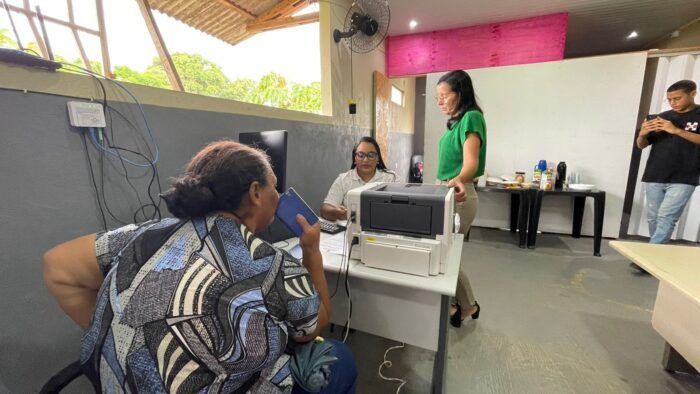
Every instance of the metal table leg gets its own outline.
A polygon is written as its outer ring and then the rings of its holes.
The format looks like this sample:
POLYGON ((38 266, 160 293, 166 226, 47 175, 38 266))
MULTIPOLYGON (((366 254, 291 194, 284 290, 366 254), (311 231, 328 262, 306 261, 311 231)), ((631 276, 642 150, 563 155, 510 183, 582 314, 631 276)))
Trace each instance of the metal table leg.
POLYGON ((594 196, 594 255, 599 257, 601 256, 600 252, 602 237, 606 195, 604 191, 599 194, 594 196))
POLYGON ((511 193, 510 212, 510 231, 515 233, 518 227, 519 213, 521 208, 523 204, 520 193, 511 193))
POLYGON ((671 373, 680 372, 697 375, 700 373, 680 354, 667 342, 666 342, 662 361, 662 365, 666 371, 671 373))
POLYGON ((433 371, 432 386, 432 394, 443 394, 445 389, 444 386, 446 371, 447 353, 448 335, 447 322, 449 318, 449 296, 443 295, 442 294, 440 306, 441 309, 439 327, 439 334, 437 352, 435 356, 433 371))
POLYGON ((575 238, 580 238, 581 234, 581 230, 584 213, 586 196, 574 196, 573 218, 572 231, 572 236, 575 238))
POLYGON ((544 192, 540 190, 534 190, 530 197, 533 201, 530 205, 529 221, 527 234, 528 240, 527 245, 529 249, 535 249, 538 227, 539 219, 543 196, 544 196, 544 192))

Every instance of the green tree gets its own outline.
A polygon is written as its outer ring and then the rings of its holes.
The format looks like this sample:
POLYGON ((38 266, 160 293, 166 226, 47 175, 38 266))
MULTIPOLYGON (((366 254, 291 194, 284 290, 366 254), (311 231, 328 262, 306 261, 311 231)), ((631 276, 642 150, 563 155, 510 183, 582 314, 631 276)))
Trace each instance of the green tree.
POLYGON ((114 67, 113 73, 118 80, 143 85, 166 89, 170 87, 169 83, 161 66, 159 70, 152 65, 145 71, 141 72, 134 70, 127 66, 118 66, 114 67))
MULTIPOLYGON (((224 74, 220 66, 198 54, 176 53, 171 56, 186 91, 192 93, 293 110, 316 113, 320 113, 321 107, 320 83, 316 82, 306 85, 295 83, 288 83, 285 77, 273 71, 265 75, 258 81, 243 78, 232 81, 224 74)), ((159 57, 154 57, 150 65, 142 73, 124 65, 115 66, 113 72, 117 80, 154 87, 168 89, 170 85, 159 57)), ((7 29, 0 29, 0 46, 17 48, 15 41, 11 38, 7 29)), ((85 67, 84 62, 80 59, 69 61, 57 54, 55 60, 85 67)), ((90 61, 91 69, 97 73, 102 73, 102 64, 98 61, 90 61)), ((36 42, 29 42, 26 46, 27 50, 39 54, 39 48, 36 42)))
POLYGON ((281 75, 272 71, 262 77, 258 84, 257 91, 256 103, 286 109, 290 107, 290 101, 289 97, 290 93, 286 79, 281 75))
POLYGON ((8 30, 3 28, 4 29, 0 29, 0 47, 16 48, 18 47, 15 41, 10 37, 9 32, 8 30))
POLYGON ((249 79, 241 78, 243 79, 237 79, 232 82, 228 92, 230 94, 226 98, 247 102, 254 103, 257 96, 257 82, 253 80, 249 79))
POLYGON ((320 82, 312 82, 311 84, 307 85, 298 84, 293 82, 290 97, 290 109, 307 112, 316 113, 320 113, 321 109, 321 87, 320 82))
POLYGON ((188 92, 210 96, 221 97, 228 97, 231 82, 225 75, 218 65, 204 58, 198 54, 175 53, 172 57, 174 63, 177 69, 185 89, 188 92))

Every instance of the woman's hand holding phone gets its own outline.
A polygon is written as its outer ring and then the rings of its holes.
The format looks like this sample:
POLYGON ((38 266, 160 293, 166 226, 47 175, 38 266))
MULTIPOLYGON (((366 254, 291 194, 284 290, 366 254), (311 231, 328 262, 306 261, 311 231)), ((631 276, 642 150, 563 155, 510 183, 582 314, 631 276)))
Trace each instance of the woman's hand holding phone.
MULTIPOLYGON (((317 221, 314 225, 310 225, 304 216, 300 214, 296 214, 296 220, 302 229, 302 233, 299 238, 299 244, 302 250, 303 256, 303 261, 305 266, 309 263, 314 265, 317 261, 322 263, 322 259, 310 258, 315 255, 321 256, 319 247, 320 241, 320 222, 317 221)), ((307 270, 311 268, 307 266, 307 270)))
POLYGON ((301 226, 303 232, 300 236, 300 240, 299 243, 302 250, 318 250, 320 241, 320 224, 318 221, 313 225, 309 224, 305 217, 301 214, 297 214, 296 219, 297 223, 301 226))

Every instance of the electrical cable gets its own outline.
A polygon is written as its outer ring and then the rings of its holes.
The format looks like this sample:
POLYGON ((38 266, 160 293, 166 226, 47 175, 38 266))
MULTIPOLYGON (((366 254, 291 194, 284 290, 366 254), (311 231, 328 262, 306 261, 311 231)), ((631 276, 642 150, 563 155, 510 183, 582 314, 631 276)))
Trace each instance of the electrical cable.
MULTIPOLYGON (((139 212, 143 211, 144 220, 154 220, 157 216, 159 220, 161 216, 159 207, 160 199, 157 204, 151 193, 151 188, 154 182, 156 172, 152 173, 147 190, 148 190, 148 196, 152 204, 143 204, 139 194, 135 187, 131 182, 128 173, 124 160, 121 160, 121 156, 118 152, 123 150, 144 157, 141 153, 129 149, 116 146, 110 142, 109 138, 104 134, 104 138, 110 148, 114 149, 117 153, 125 173, 125 179, 135 194, 140 207, 134 214, 134 221, 138 222, 137 216, 139 212), (154 214, 149 218, 145 213, 145 209, 150 206, 154 207, 154 214)), ((101 151, 104 148, 97 142, 96 137, 93 136, 93 144, 96 144, 101 151)))
POLYGON ((115 221, 121 225, 125 225, 129 224, 116 217, 116 216, 110 209, 105 196, 104 165, 105 155, 101 153, 100 156, 100 170, 101 188, 102 200, 105 206, 105 208, 111 218, 115 221))
MULTIPOLYGON (((123 120, 125 120, 134 131, 138 131, 140 129, 120 111, 109 104, 105 87, 102 81, 98 76, 99 74, 93 73, 79 72, 79 73, 91 76, 98 82, 103 94, 103 103, 105 112, 109 119, 108 123, 111 139, 111 143, 108 139, 108 147, 116 149, 116 154, 121 161, 122 158, 118 150, 126 151, 144 158, 149 164, 153 171, 152 177, 147 190, 149 198, 154 208, 154 213, 151 217, 152 220, 158 216, 159 220, 162 216, 160 209, 161 201, 160 196, 162 193, 162 186, 156 164, 157 159, 146 140, 143 141, 149 154, 154 158, 149 158, 139 152, 117 146, 115 142, 112 111, 116 112, 123 120), (154 177, 158 188, 155 200, 152 194, 153 192, 151 189, 154 183, 154 177)), ((141 204, 140 209, 133 215, 136 217, 139 211, 143 210, 145 216, 145 208, 149 206, 141 204)), ((141 111, 147 126, 148 126, 143 109, 141 111)), ((157 150, 158 148, 151 133, 151 138, 157 150)), ((132 98, 138 103, 138 100, 129 92, 132 98)), ((128 179, 128 174, 125 169, 125 175, 128 179)), ((141 167, 146 165, 134 164, 141 167)), ((116 81, 111 81, 118 84, 116 81)), ((127 160, 127 162, 134 163, 127 160)), ((120 86, 124 89, 127 88, 120 86)))
MULTIPOLYGON (((114 132, 112 111, 117 112, 132 128, 135 132, 139 130, 125 115, 109 104, 106 89, 101 79, 94 73, 75 71, 79 73, 93 77, 99 85, 102 92, 102 101, 104 110, 107 117, 111 138, 104 134, 102 134, 99 142, 95 130, 90 131, 90 137, 91 141, 103 156, 107 153, 118 158, 124 171, 124 176, 131 189, 135 194, 139 204, 139 208, 133 213, 133 222, 140 222, 139 217, 140 212, 145 220, 152 220, 163 218, 159 208, 162 201, 159 197, 162 191, 159 175, 155 163, 156 159, 147 141, 143 141, 152 158, 150 158, 140 152, 118 146, 114 142, 114 132), (125 162, 140 167, 150 167, 152 171, 151 178, 148 185, 147 192, 151 204, 144 204, 141 199, 140 195, 131 181, 125 162), (136 163, 123 157, 120 151, 128 152, 144 159, 147 164, 136 163), (157 180, 158 190, 154 199, 152 187, 157 180), (146 210, 151 206, 154 210, 152 215, 147 215, 146 210), (106 147, 101 142, 102 138, 106 143, 106 147)), ((123 225, 125 222, 117 218, 109 208, 104 190, 104 179, 102 179, 102 201, 111 217, 123 225)), ((101 176, 105 177, 103 171, 101 176)), ((155 139, 152 140, 155 145, 155 139)), ((135 96, 131 95, 135 100, 135 96)), ((105 170, 101 167, 101 171, 105 170)), ((142 115, 145 115, 142 110, 142 115)))
POLYGON ((108 230, 107 228, 106 217, 100 201, 99 194, 94 174, 92 163, 89 152, 87 144, 87 138, 85 134, 86 133, 82 133, 82 139, 89 168, 91 178, 94 189, 96 196, 98 205, 101 215, 103 226, 104 231, 108 230))
MULTIPOLYGON (((143 204, 138 191, 131 181, 128 175, 128 169, 127 169, 124 161, 119 154, 120 162, 125 173, 125 178, 127 183, 136 196, 136 198, 140 207, 134 214, 133 219, 135 223, 139 223, 138 217, 138 213, 145 210, 148 205, 143 204)), ((104 152, 104 148, 99 143, 97 140, 96 131, 91 128, 90 131, 91 139, 93 143, 99 150, 104 152)), ((109 140, 107 136, 103 134, 103 137, 109 146, 109 140)), ((144 214, 144 222, 150 219, 144 214)), ((155 211, 154 214, 151 219, 155 219, 155 211)), ((105 198, 103 194, 103 199, 105 198)), ((155 206, 155 202, 153 205, 155 206)))
POLYGON ((401 389, 407 382, 405 379, 387 377, 382 374, 382 367, 386 366, 388 368, 392 367, 392 362, 387 359, 387 355, 389 351, 396 349, 404 348, 406 344, 402 342, 401 345, 394 346, 387 348, 384 354, 383 362, 379 366, 378 371, 378 375, 384 380, 401 382, 396 391, 396 394, 400 394, 399 393, 401 389))
MULTIPOLYGON (((100 78, 99 79, 97 75, 93 74, 82 73, 90 76, 94 78, 99 85, 101 89, 102 93, 102 102, 105 113, 110 116, 110 131, 112 134, 112 140, 114 140, 113 135, 113 129, 111 126, 111 115, 109 112, 110 109, 116 111, 124 119, 125 119, 134 130, 138 131, 138 127, 137 127, 123 114, 115 108, 108 103, 107 94, 104 84, 100 78)), ((149 167, 156 163, 158 159, 156 157, 152 158, 146 158, 148 164, 135 163, 127 159, 123 159, 127 162, 133 165, 140 167, 149 167)), ((146 146, 152 157, 153 154, 148 143, 146 142, 146 146)), ((119 153, 107 150, 107 152, 115 156, 119 153)), ((146 156, 140 155, 144 158, 146 156)))
MULTIPOLYGON (((153 172, 151 180, 149 183, 148 192, 149 198, 157 212, 157 216, 160 220, 162 216, 160 210, 160 205, 162 201, 159 197, 162 192, 162 188, 159 175, 156 166, 156 160, 148 142, 144 140, 144 143, 149 153, 152 158, 149 158, 139 152, 134 151, 124 148, 118 147, 115 143, 112 111, 116 112, 119 116, 127 122, 134 131, 138 131, 138 127, 121 112, 109 104, 105 87, 101 80, 96 75, 91 75, 99 84, 103 93, 103 104, 109 119, 110 140, 108 140, 108 146, 111 148, 117 149, 116 154, 122 160, 118 150, 126 151, 139 156, 147 160, 152 168, 153 172), (157 180, 158 192, 156 196, 158 202, 156 203, 153 198, 151 188, 153 184, 153 176, 157 180)), ((152 219, 155 218, 155 211, 152 219)), ((143 204, 140 209, 144 209, 143 204)), ((125 176, 129 177, 126 173, 125 176)))
POLYGON ((347 242, 347 237, 345 237, 343 243, 343 252, 344 252, 341 258, 341 261, 337 276, 335 285, 334 290, 330 296, 331 300, 335 296, 339 287, 340 279, 342 275, 342 271, 345 265, 346 258, 347 259, 349 259, 349 250, 346 254, 347 248, 346 246, 347 242))
MULTIPOLYGON (((109 118, 110 132, 112 143, 111 147, 118 150, 124 150, 144 158, 145 159, 150 161, 153 172, 151 180, 149 183, 148 192, 149 198, 154 205, 158 218, 162 218, 160 207, 162 200, 160 196, 162 193, 162 186, 157 168, 154 162, 143 154, 124 148, 119 147, 114 144, 114 130, 112 126, 112 119, 111 112, 113 111, 120 115, 135 131, 138 128, 122 113, 111 105, 107 104, 109 118), (156 195, 157 203, 154 199, 151 188, 153 187, 154 179, 157 186, 157 191, 156 195)), ((147 143, 146 146, 150 155, 153 156, 153 153, 147 143)))
MULTIPOLYGON (((345 343, 349 334, 351 326, 351 319, 352 315, 353 307, 350 284, 349 281, 350 257, 351 252, 354 245, 359 244, 359 240, 355 238, 350 244, 347 250, 347 263, 345 269, 345 280, 344 282, 346 293, 348 300, 348 310, 347 319, 343 331, 343 337, 342 341, 345 343)), ((348 218, 346 222, 346 229, 349 228, 351 218, 348 218)), ((342 275, 342 267, 340 272, 339 270, 338 276, 342 275)), ((344 246, 347 239, 347 235, 344 241, 344 246)))
POLYGON ((346 271, 345 286, 346 292, 348 299, 348 309, 347 320, 345 326, 344 325, 343 343, 345 343, 349 334, 353 307, 352 303, 351 292, 348 277, 349 267, 349 263, 346 271))
POLYGON ((60 63, 66 66, 71 67, 80 70, 76 72, 102 78, 114 84, 120 88, 131 97, 134 102, 138 107, 144 121, 144 124, 155 150, 153 160, 154 164, 158 162, 159 158, 159 149, 149 125, 148 121, 142 106, 140 102, 124 85, 117 81, 110 79, 106 78, 104 75, 97 73, 76 65, 64 62, 60 63))

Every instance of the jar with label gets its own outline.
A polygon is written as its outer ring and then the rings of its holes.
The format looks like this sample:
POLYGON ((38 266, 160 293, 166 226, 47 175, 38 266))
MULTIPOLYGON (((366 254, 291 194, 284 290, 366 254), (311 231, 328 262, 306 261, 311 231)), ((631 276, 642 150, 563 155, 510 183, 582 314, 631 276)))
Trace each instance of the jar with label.
POLYGON ((553 188, 553 170, 549 169, 545 171, 541 174, 541 176, 540 189, 546 191, 551 191, 553 188))
POLYGON ((536 164, 533 171, 533 180, 532 182, 537 185, 539 185, 540 184, 542 172, 536 164))
POLYGON ((515 175, 515 181, 519 183, 524 183, 525 181, 525 172, 516 172, 515 175))

